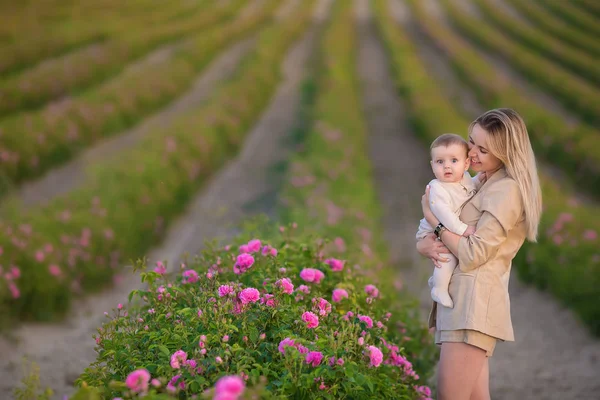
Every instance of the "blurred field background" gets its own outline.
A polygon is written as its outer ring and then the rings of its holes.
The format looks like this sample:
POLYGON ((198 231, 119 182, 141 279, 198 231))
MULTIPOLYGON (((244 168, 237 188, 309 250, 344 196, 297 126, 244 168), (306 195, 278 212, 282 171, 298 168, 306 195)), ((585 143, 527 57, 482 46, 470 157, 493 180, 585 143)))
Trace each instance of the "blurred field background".
MULTIPOLYGON (((62 321, 77 300, 123 281, 123 266, 163 245, 175 221, 186 220, 189 225, 204 223, 186 217, 193 200, 227 164, 251 145, 244 141, 266 109, 285 75, 280 66, 293 41, 308 28, 300 25, 278 41, 269 30, 290 16, 311 12, 312 2, 301 0, 127 0, 32 0, 15 2, 5 0, 0 2, 0 322, 5 330, 20 323, 62 321), (259 40, 272 45, 256 47, 259 40)), ((571 320, 588 347, 598 343, 586 335, 600 335, 600 217, 600 67, 600 3, 591 0, 373 0, 355 2, 370 9, 367 25, 385 52, 376 60, 387 68, 408 129, 398 131, 399 139, 417 138, 423 145, 415 160, 423 160, 432 139, 445 131, 466 135, 467 124, 484 110, 500 106, 514 108, 525 118, 538 159, 544 188, 544 212, 538 244, 525 244, 514 263, 519 280, 544 292, 541 303, 554 302, 574 316, 571 320)), ((395 210, 418 223, 418 205, 425 180, 397 195, 414 203, 414 208, 395 210)), ((398 182, 413 172, 400 169, 371 152, 371 160, 398 182)), ((303 117, 297 102, 281 103, 277 113, 303 117)), ((305 83, 289 88, 305 96, 316 89, 305 83)), ((265 146, 262 154, 254 147, 256 163, 278 149, 265 146)), ((297 73, 309 73, 316 64, 310 57, 297 73)), ((221 196, 244 196, 245 188, 232 188, 221 196)), ((296 178, 291 185, 311 185, 310 177, 296 178)), ((272 179, 267 175, 255 175, 256 182, 272 179)), ((258 197, 259 211, 270 207, 258 197)), ((413 244, 397 244, 410 253, 413 244)), ((275 115, 272 130, 281 129, 275 115)), ((209 236, 212 220, 204 222, 209 236)), ((386 102, 387 92, 376 100, 386 102)), ((398 257, 413 260, 414 254, 398 257)), ((360 28, 358 38, 368 34, 360 28)), ((199 248, 176 248, 180 252, 199 248)))

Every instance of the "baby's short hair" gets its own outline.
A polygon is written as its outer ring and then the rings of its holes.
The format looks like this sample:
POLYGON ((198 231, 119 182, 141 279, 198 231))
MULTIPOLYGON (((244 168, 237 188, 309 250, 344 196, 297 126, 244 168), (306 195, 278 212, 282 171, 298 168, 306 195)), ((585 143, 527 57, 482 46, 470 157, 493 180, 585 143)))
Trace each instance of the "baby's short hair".
POLYGON ((447 133, 441 135, 434 140, 430 146, 430 150, 434 149, 434 148, 443 146, 447 147, 451 145, 456 145, 463 146, 466 154, 468 154, 469 148, 468 150, 468 145, 465 139, 459 135, 451 133, 447 133))

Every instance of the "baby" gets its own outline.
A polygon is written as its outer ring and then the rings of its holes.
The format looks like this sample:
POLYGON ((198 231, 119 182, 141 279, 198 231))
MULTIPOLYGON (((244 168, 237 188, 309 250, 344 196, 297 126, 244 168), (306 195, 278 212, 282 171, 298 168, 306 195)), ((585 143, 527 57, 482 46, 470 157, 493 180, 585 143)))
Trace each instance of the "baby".
MULTIPOLYGON (((443 226, 452 232, 467 237, 475 232, 475 227, 466 225, 459 218, 462 207, 475 193, 481 185, 480 179, 478 175, 472 178, 467 171, 470 165, 467 142, 457 134, 443 134, 434 140, 431 146, 431 164, 433 172, 436 178, 429 183, 429 200, 431 210, 443 226)), ((454 305, 448 291, 448 287, 453 271, 459 262, 453 254, 443 254, 449 261, 441 263, 441 268, 434 268, 433 276, 430 281, 432 299, 442 305, 450 308, 454 305)), ((423 218, 420 222, 419 228, 416 235, 417 239, 421 239, 430 233, 434 232, 434 228, 423 218)))

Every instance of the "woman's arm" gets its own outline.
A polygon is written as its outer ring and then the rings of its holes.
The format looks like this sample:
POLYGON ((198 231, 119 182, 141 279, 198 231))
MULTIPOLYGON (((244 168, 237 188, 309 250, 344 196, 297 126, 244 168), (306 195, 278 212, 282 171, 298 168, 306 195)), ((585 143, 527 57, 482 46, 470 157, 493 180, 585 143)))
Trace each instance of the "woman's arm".
MULTIPOLYGON (((465 272, 472 270, 486 263, 493 254, 498 251, 499 246, 507 239, 509 231, 514 228, 522 217, 523 213, 522 201, 520 191, 515 182, 511 180, 505 180, 494 184, 494 188, 488 188, 481 206, 482 215, 477 224, 476 232, 467 238, 456 235, 444 229, 440 234, 442 242, 458 257, 460 269, 465 272)), ((433 226, 437 226, 438 222, 428 206, 427 196, 428 192, 423 197, 422 205, 425 218, 433 226)))

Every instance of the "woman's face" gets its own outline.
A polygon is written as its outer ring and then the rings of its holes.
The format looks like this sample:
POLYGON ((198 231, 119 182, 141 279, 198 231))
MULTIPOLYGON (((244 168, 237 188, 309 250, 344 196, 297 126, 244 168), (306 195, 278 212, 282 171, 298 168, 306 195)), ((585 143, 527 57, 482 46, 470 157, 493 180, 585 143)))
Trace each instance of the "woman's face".
POLYGON ((477 172, 493 173, 502 167, 502 162, 488 150, 487 141, 488 133, 477 123, 473 128, 471 133, 469 136, 469 151, 468 155, 471 160, 471 169, 477 172))

